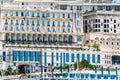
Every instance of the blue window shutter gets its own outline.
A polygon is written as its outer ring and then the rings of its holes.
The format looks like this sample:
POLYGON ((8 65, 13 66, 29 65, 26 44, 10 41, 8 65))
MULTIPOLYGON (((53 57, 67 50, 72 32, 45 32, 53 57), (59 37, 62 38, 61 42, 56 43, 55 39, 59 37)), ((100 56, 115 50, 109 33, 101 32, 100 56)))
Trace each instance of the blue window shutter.
POLYGON ((23 61, 23 51, 19 51, 19 61, 23 61))
POLYGON ((87 54, 87 60, 90 64, 90 54, 87 54))
POLYGON ((18 55, 18 51, 13 51, 13 61, 17 61, 18 59, 17 60, 18 55))
POLYGON ((96 55, 92 54, 92 63, 95 63, 95 56, 96 55))
POLYGON ((76 56, 78 62, 79 60, 80 62, 80 57, 79 52, 76 56))
POLYGON ((97 63, 100 63, 100 55, 97 55, 97 63))
POLYGON ((59 59, 59 55, 57 51, 56 56, 56 61, 60 60, 59 59))
POLYGON ((86 59, 85 58, 85 54, 82 54, 82 60, 86 59))
POLYGON ((74 62, 74 53, 72 53, 71 56, 71 62, 74 62))
POLYGON ((52 51, 51 56, 51 64, 54 65, 54 53, 52 51))
POLYGON ((66 62, 69 62, 69 53, 66 53, 66 62))
POLYGON ((47 54, 48 53, 44 52, 44 66, 47 66, 47 59, 46 61, 47 58, 47 54))
POLYGON ((29 56, 29 52, 27 51, 25 51, 24 60, 27 61, 28 61, 29 56))

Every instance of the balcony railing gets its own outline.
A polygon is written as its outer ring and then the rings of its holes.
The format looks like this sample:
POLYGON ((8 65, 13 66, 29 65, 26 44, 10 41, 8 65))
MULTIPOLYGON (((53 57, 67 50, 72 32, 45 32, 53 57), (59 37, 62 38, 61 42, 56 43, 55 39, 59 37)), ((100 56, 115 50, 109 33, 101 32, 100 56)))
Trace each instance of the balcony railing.
POLYGON ((39 40, 4 40, 3 42, 6 44, 35 44, 42 45, 40 44, 45 45, 58 45, 56 44, 63 45, 68 45, 66 44, 71 45, 75 43, 71 41, 47 41, 43 40, 45 41, 39 40))

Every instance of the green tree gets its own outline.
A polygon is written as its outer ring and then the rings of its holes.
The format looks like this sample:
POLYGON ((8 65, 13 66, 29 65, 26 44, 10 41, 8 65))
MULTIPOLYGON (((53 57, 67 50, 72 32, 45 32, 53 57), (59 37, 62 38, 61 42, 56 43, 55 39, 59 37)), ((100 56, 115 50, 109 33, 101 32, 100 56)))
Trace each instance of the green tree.
POLYGON ((75 62, 74 65, 75 70, 77 67, 79 68, 82 68, 83 66, 82 62, 75 62))
POLYGON ((100 45, 95 42, 94 43, 92 46, 96 51, 100 51, 100 45))
POLYGON ((63 64, 65 65, 61 68, 65 69, 68 69, 69 65, 68 64, 63 64))
POLYGON ((89 63, 87 60, 82 60, 81 62, 85 68, 86 67, 90 64, 89 63))
POLYGON ((60 69, 60 66, 55 66, 54 69, 56 70, 60 69))
POLYGON ((94 65, 90 64, 89 64, 87 68, 91 70, 95 69, 94 68, 94 65))
POLYGON ((94 65, 90 64, 87 60, 83 60, 80 62, 75 62, 74 65, 75 70, 76 69, 78 65, 79 68, 83 68, 84 67, 89 69, 92 70, 94 69, 94 65))
POLYGON ((13 72, 13 70, 11 66, 8 66, 6 73, 6 75, 11 75, 13 72))

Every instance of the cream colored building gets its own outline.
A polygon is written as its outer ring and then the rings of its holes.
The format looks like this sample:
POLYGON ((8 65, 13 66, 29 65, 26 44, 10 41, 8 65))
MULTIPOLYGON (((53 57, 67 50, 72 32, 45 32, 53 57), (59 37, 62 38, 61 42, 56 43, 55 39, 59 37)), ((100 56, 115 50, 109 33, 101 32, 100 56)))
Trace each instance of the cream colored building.
MULTIPOLYGON (((78 58, 79 60, 80 61, 86 59, 91 63, 95 65, 102 66, 109 66, 106 64, 112 65, 112 61, 111 56, 112 58, 115 48, 119 53, 118 47, 119 49, 119 39, 118 35, 119 31, 119 27, 117 27, 119 23, 119 22, 118 18, 120 9, 120 5, 115 3, 105 3, 101 4, 97 3, 92 3, 88 2, 84 3, 79 0, 75 1, 76 0, 70 1, 53 0, 51 1, 45 0, 39 1, 41 0, 34 0, 36 1, 30 0, 13 0, 13 2, 10 0, 2 3, 0 10, 0 38, 1 36, 0 43, 0 50, 2 61, 1 59, 2 68, 5 69, 10 65, 14 67, 14 68, 18 68, 23 69, 24 66, 28 69, 24 71, 32 70, 32 72, 39 71, 40 66, 43 65, 45 68, 51 65, 51 64, 55 66, 62 66, 69 63, 72 64, 77 61, 78 58), (95 52, 92 50, 88 50, 88 48, 86 48, 86 41, 90 43, 91 44, 95 42, 100 43, 101 45, 101 51, 95 52), (109 24, 110 26, 111 27, 107 28, 104 29, 102 24, 103 22, 104 17, 106 19, 106 23, 105 24, 109 24), (105 51, 109 49, 110 49, 109 54, 105 51), (112 55, 108 58, 104 57, 109 55, 110 54, 112 55), (89 34, 85 33, 91 31, 92 29, 93 33, 87 33, 89 34), (116 28, 113 28, 113 27, 116 23, 116 28), (111 23, 107 23, 108 19, 111 23), (97 25, 99 25, 95 28, 93 27, 97 25), (99 22, 96 22, 96 18, 97 20, 99 22), (111 18, 113 18, 112 20, 111 22, 111 18), (102 11, 99 10, 104 10, 102 11), (110 44, 112 43, 113 45, 110 44), (111 30, 112 27, 112 31, 111 30)), ((50 70, 45 70, 45 72, 50 70)))

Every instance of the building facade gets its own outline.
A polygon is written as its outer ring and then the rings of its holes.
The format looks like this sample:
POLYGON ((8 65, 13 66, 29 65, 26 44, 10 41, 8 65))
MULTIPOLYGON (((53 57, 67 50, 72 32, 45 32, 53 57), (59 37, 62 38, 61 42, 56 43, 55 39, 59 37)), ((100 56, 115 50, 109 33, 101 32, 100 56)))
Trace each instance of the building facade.
MULTIPOLYGON (((32 72, 39 71, 41 65, 45 66, 46 67, 52 64, 54 66, 61 66, 65 64, 72 64, 78 60, 80 61, 85 59, 89 61, 91 64, 101 66, 106 66, 110 65, 110 66, 116 63, 120 63, 119 62, 118 58, 117 60, 112 56, 118 57, 119 59, 119 54, 117 54, 113 55, 112 52, 115 52, 115 50, 119 50, 119 36, 115 36, 119 34, 119 17, 120 5, 115 3, 114 4, 111 0, 106 3, 105 4, 103 0, 103 4, 99 4, 99 2, 92 2, 93 0, 87 2, 82 2, 78 0, 68 1, 59 1, 55 0, 47 1, 48 0, 44 1, 34 0, 36 1, 28 0, 15 0, 11 1, 12 0, 1 2, 0 15, 0 38, 1 68, 5 69, 10 65, 16 68, 23 69, 25 65, 26 66, 25 71, 31 70, 32 72), (101 44, 100 47, 101 51, 98 52, 84 50, 84 46, 85 47, 89 44, 91 44, 95 42, 101 44), (109 47, 109 52, 107 55, 107 51, 109 47), (111 55, 108 59, 106 56, 109 56, 111 54, 111 55), (111 35, 108 34, 113 34, 111 35)), ((50 70, 46 70, 44 71, 48 71, 50 70)))

